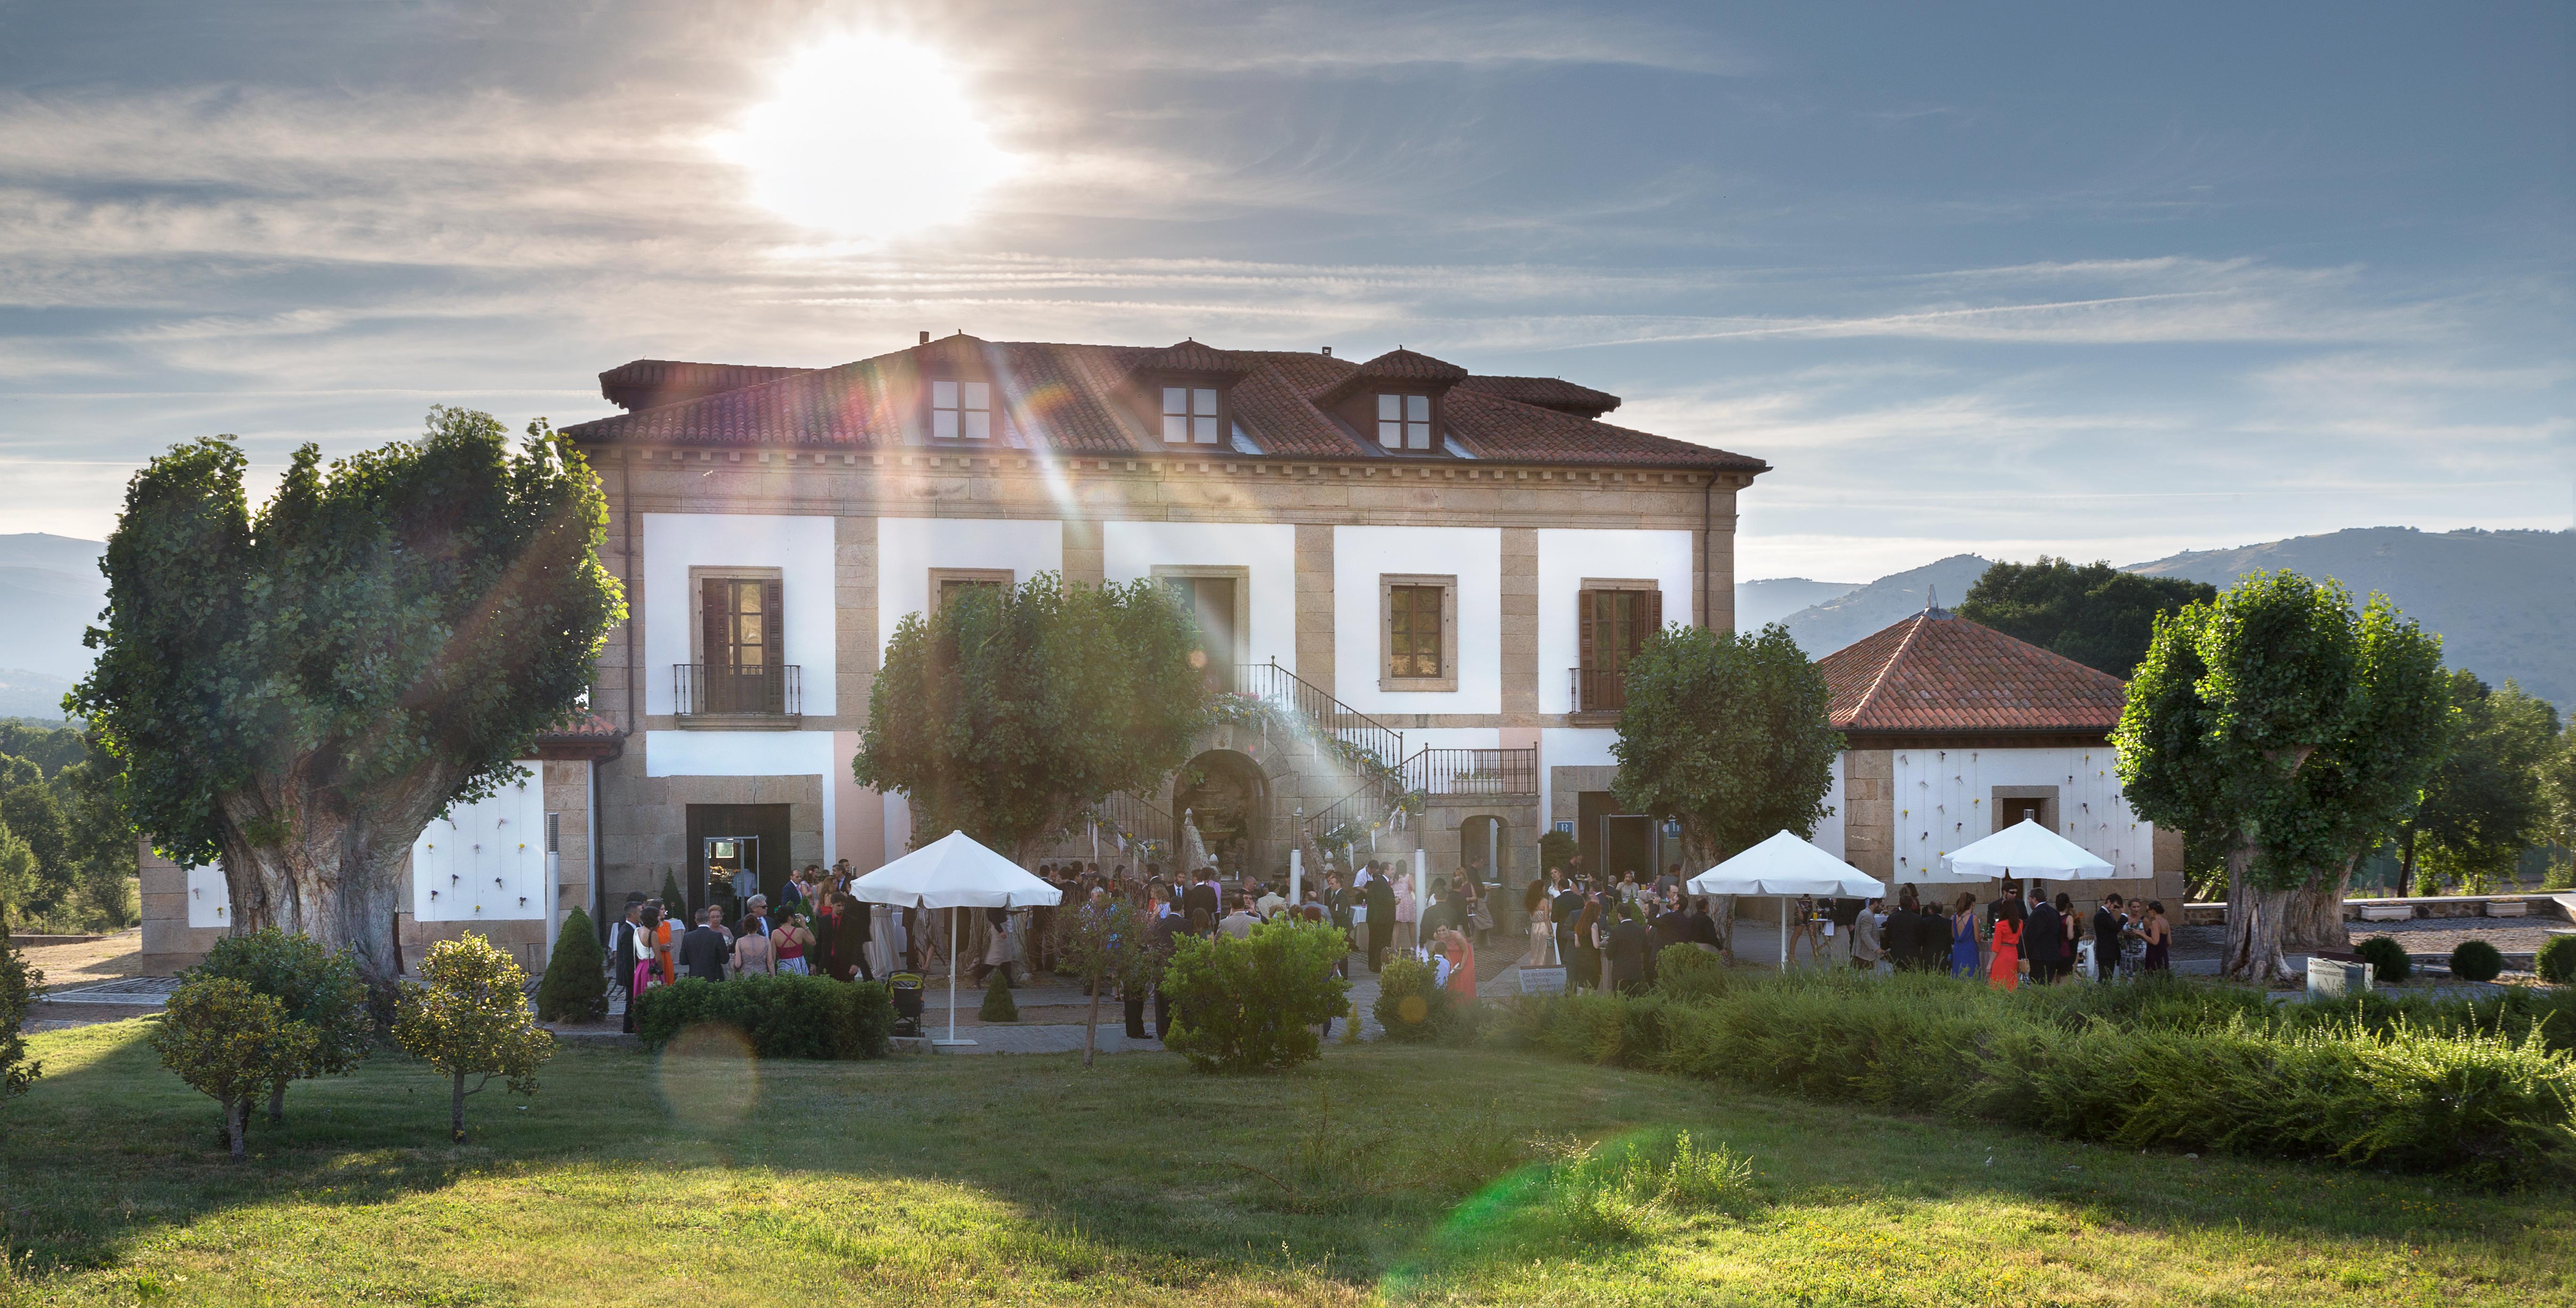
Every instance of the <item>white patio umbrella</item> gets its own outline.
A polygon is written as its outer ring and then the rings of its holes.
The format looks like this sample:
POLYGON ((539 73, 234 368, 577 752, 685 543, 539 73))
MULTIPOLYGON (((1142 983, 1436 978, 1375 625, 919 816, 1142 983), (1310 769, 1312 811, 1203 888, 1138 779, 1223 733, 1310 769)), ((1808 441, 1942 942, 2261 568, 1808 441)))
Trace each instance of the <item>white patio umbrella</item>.
POLYGON ((2034 877, 2045 880, 2109 879, 2115 875, 2112 865, 2074 842, 2028 818, 1947 855, 1949 873, 1935 880, 1966 881, 2016 877, 2034 877))
POLYGON ((1789 896, 1810 895, 1872 899, 1884 897, 1885 886, 1785 829, 1698 875, 1686 884, 1691 893, 1699 895, 1730 895, 1779 896, 1781 903, 1781 969, 1785 971, 1787 956, 1787 901, 1789 896))
MULTIPOLYGON (((853 880, 848 891, 858 901, 927 909, 1010 908, 1058 905, 1061 891, 958 831, 853 880)), ((975 1044, 955 1037, 957 974, 957 918, 951 913, 949 1036, 933 1043, 952 1046, 975 1044)))

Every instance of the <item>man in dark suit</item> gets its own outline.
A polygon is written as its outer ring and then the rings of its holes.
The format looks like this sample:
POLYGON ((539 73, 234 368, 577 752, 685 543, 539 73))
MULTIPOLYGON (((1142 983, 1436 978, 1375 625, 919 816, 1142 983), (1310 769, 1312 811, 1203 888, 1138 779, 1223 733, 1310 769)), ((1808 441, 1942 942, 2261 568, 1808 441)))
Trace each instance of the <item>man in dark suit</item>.
POLYGON ((1561 938, 1570 934, 1585 905, 1584 895, 1569 876, 1560 872, 1556 875, 1551 906, 1551 916, 1558 929, 1561 938))
POLYGON ((1220 899, 1213 880, 1202 872, 1201 878, 1185 887, 1180 900, 1180 915, 1185 921, 1192 910, 1205 910, 1209 921, 1214 922, 1220 913, 1220 899))
POLYGON ((1392 879, 1382 871, 1370 880, 1364 891, 1369 965, 1372 971, 1383 971, 1391 945, 1396 913, 1396 902, 1392 879))
POLYGON ((1649 942, 1646 963, 1646 981, 1651 985, 1658 979, 1660 955, 1668 947, 1689 942, 1692 928, 1689 916, 1675 906, 1654 913, 1649 930, 1649 942))
POLYGON ((873 968, 867 957, 866 946, 872 938, 872 906, 843 893, 834 897, 837 911, 831 925, 833 938, 832 953, 836 968, 834 976, 847 981, 853 971, 864 980, 874 981, 873 968))
POLYGON ((2030 963, 2033 979, 2043 984, 2056 980, 2064 963, 2062 921, 2057 911, 2044 895, 2036 895, 2027 913, 2022 948, 2030 963))
POLYGON ((1690 941, 1707 946, 1712 949, 1721 949, 1725 946, 1710 909, 1707 897, 1698 897, 1692 901, 1694 909, 1690 916, 1690 941))
POLYGON ((2122 925, 2118 912, 2124 900, 2116 893, 2111 893, 2099 904, 2091 920, 2098 980, 2105 983, 2113 982, 2120 956, 2120 937, 2122 925))
POLYGON ((1632 995, 1641 992, 1647 984, 1647 951, 1650 941, 1650 930, 1635 918, 1635 905, 1622 901, 1618 906, 1619 921, 1608 933, 1606 950, 1610 960, 1613 984, 1620 995, 1632 995))
POLYGON ((678 959, 683 975, 717 981, 725 978, 731 943, 718 925, 724 910, 719 906, 710 906, 699 924, 685 933, 678 946, 678 959))
POLYGON ((635 996, 632 989, 636 967, 645 950, 640 938, 644 909, 641 893, 630 893, 624 919, 611 925, 609 954, 612 968, 612 982, 625 996, 624 1032, 632 1035, 636 1030, 635 996))
MULTIPOLYGON (((1187 919, 1173 908, 1163 897, 1164 892, 1156 891, 1148 900, 1153 917, 1149 929, 1158 951, 1167 962, 1186 926, 1187 919)), ((1171 1028, 1169 992, 1158 981, 1153 990, 1154 1034, 1158 1041, 1166 1039, 1171 1028)))
POLYGON ((1883 940, 1893 967, 1900 971, 1911 971, 1919 966, 1916 937, 1918 913, 1916 899, 1910 886, 1901 889, 1899 901, 1883 929, 1883 940))

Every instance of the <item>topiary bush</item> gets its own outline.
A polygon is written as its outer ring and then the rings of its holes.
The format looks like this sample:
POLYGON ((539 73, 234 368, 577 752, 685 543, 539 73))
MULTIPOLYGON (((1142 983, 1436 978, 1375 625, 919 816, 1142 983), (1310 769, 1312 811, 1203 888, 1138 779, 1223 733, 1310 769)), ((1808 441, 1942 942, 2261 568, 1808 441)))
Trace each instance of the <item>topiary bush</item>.
POLYGON ((1390 958, 1380 975, 1380 992, 1371 1009, 1389 1041, 1423 1042, 1446 1037, 1459 1025, 1454 996, 1435 982, 1435 968, 1406 954, 1390 958))
POLYGON ((1224 935, 1183 939, 1164 970, 1161 985, 1173 1000, 1174 1028, 1163 1042, 1201 1071, 1282 1070, 1319 1057, 1318 1025, 1347 1011, 1347 983, 1334 966, 1349 950, 1346 936, 1329 925, 1276 921, 1259 926, 1243 940, 1224 935))
POLYGON ((660 1050, 689 1027, 705 1024, 724 1025, 741 1032, 758 1058, 775 1059, 855 1060, 883 1057, 890 1048, 893 1020, 891 994, 882 983, 846 983, 825 976, 750 975, 718 982, 690 977, 670 986, 650 988, 637 1000, 637 1033, 649 1049, 660 1050))
POLYGON ((2375 979, 2378 984, 2397 984, 2408 980, 2412 969, 2411 959, 2403 946, 2392 937, 2378 936, 2364 941, 2355 949, 2359 956, 2373 967, 2375 979))
POLYGON ((2476 982, 2491 982, 2503 971, 2503 961, 2500 953, 2490 942, 2474 939, 2460 943, 2449 956, 2449 969, 2455 978, 2476 982))
POLYGON ((2542 945, 2535 957, 2535 972, 2542 981, 2557 985, 2576 984, 2576 935, 2559 935, 2551 938, 2542 945))
POLYGON ((24 1092, 41 1073, 41 1062, 26 1060, 21 1030, 27 1011, 43 988, 43 974, 29 965, 11 940, 6 906, 0 906, 0 1101, 24 1092))
POLYGON ((605 956, 587 912, 577 907, 567 913, 538 988, 535 1010, 542 1021, 597 1021, 607 1015, 608 978, 605 973, 605 956))
POLYGON ((990 974, 979 1010, 980 1021, 992 1023, 1017 1022, 1019 1016, 1007 977, 1003 971, 998 968, 990 974))

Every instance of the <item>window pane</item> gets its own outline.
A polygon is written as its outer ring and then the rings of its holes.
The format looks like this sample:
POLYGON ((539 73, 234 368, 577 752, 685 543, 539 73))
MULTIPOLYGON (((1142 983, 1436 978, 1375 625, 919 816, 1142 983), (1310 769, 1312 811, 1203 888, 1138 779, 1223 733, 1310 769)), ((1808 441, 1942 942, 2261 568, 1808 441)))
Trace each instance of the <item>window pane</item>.
POLYGON ((1406 397, 1406 416, 1409 421, 1428 422, 1430 417, 1430 402, 1427 396, 1414 395, 1406 397))
POLYGON ((964 415, 966 421, 965 438, 972 440, 985 440, 989 438, 991 416, 988 410, 968 409, 964 415))
POLYGON ((1188 419, 1184 416, 1176 414, 1167 414, 1163 420, 1163 437, 1167 442, 1182 443, 1188 440, 1188 419))
POLYGON ((1187 388, 1167 387, 1162 389, 1162 412, 1168 415, 1186 414, 1187 410, 1186 404, 1187 388))
POLYGON ((1214 417, 1218 411, 1218 391, 1211 388, 1196 388, 1192 392, 1195 415, 1214 417))
POLYGON ((965 382, 963 386, 964 395, 962 407, 969 410, 989 410, 989 384, 984 382, 965 382))
POLYGON ((1442 675, 1442 587, 1390 587, 1389 602, 1389 668, 1391 675, 1406 677, 1436 677, 1442 675))
POLYGON ((1400 448, 1403 440, 1403 423, 1396 421, 1382 421, 1378 424, 1380 444, 1387 448, 1400 448))
POLYGON ((1407 448, 1419 450, 1428 450, 1430 443, 1430 428, 1428 423, 1405 423, 1407 438, 1407 448))
POLYGON ((1218 439, 1218 420, 1210 415, 1192 418, 1195 442, 1202 444, 1216 444, 1218 439))
POLYGON ((955 381, 939 380, 932 383, 933 399, 933 408, 954 409, 958 406, 958 387, 955 381))
POLYGON ((958 438, 959 425, 957 411, 953 409, 936 409, 933 414, 933 438, 944 440, 954 440, 958 438))
POLYGON ((1381 393, 1378 397, 1378 415, 1381 420, 1400 420, 1402 416, 1401 408, 1402 396, 1381 393))

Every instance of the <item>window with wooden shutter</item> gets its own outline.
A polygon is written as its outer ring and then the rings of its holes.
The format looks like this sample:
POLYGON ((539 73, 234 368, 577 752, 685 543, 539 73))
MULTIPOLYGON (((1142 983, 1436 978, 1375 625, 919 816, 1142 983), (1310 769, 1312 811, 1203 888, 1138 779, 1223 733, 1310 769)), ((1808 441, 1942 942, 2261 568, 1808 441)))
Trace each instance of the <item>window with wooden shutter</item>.
POLYGON ((1661 625, 1661 591, 1641 584, 1595 584, 1578 591, 1579 665, 1576 674, 1576 712, 1612 712, 1624 707, 1624 677, 1629 663, 1661 625))
POLYGON ((686 666, 678 711, 684 714, 774 714, 791 712, 793 670, 785 665, 783 631, 783 582, 776 576, 719 572, 695 577, 699 618, 695 662, 686 666))

